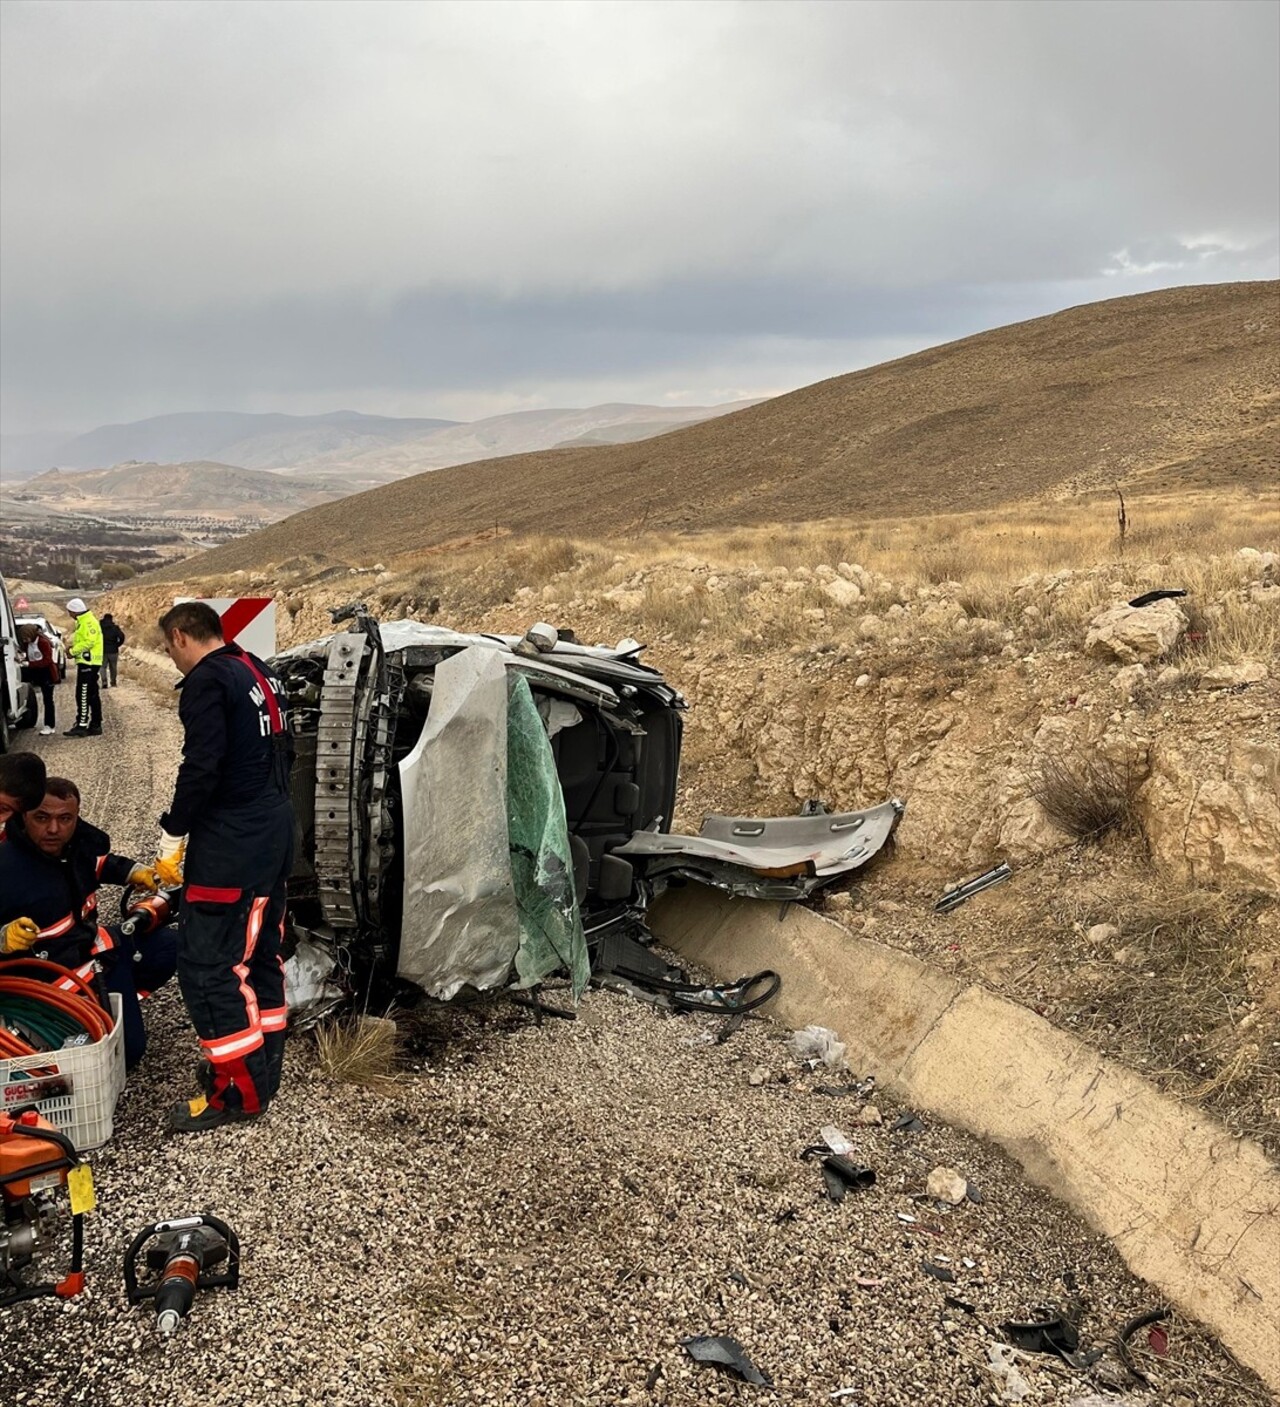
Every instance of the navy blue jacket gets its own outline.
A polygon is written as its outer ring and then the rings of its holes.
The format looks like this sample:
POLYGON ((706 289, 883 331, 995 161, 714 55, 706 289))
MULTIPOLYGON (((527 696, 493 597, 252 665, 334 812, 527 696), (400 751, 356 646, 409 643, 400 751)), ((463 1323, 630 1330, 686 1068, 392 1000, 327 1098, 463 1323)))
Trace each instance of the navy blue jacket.
POLYGON ((159 820, 164 830, 173 835, 188 835, 208 812, 235 811, 269 799, 273 805, 286 793, 290 740, 285 722, 285 706, 278 681, 262 661, 231 643, 203 657, 177 686, 180 692, 179 716, 184 728, 184 746, 171 807, 159 820))
POLYGON ((37 848, 27 835, 20 815, 10 819, 0 849, 0 927, 23 916, 34 920, 41 931, 29 955, 76 968, 93 953, 111 945, 109 939, 100 938, 97 914, 97 888, 101 884, 125 885, 136 862, 111 852, 109 835, 81 818, 61 857, 53 858, 37 848))

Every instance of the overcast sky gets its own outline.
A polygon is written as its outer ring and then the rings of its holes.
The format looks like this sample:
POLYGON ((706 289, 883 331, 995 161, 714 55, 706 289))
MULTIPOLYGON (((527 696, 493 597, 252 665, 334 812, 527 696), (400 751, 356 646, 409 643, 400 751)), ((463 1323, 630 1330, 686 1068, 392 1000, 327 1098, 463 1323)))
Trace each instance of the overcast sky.
POLYGON ((4 431, 73 430, 181 409, 359 410, 469 418, 511 409, 615 400, 704 403, 774 393, 970 332, 1082 302, 1174 284, 1277 277, 1280 7, 1271 0, 855 3, 755 0, 431 3, 328 0, 5 0, 0 7, 0 408, 4 431))

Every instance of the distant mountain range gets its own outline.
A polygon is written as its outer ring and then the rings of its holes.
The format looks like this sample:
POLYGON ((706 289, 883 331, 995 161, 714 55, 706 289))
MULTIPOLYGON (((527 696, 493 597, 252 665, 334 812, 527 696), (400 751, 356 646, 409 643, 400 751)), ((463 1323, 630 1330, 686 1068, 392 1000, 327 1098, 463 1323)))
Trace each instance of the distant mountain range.
POLYGON ((264 470, 250 469, 209 461, 170 464, 127 462, 110 468, 76 472, 52 469, 14 484, 6 492, 6 516, 31 517, 34 511, 100 516, 186 518, 196 517, 253 519, 266 524, 305 507, 327 502, 338 496, 332 485, 264 470))
POLYGON ((667 408, 645 405, 614 404, 582 409, 553 409, 516 412, 467 423, 435 418, 396 418, 341 411, 312 416, 226 412, 185 412, 99 428, 80 435, 32 434, 0 437, 0 470, 10 482, 49 470, 96 470, 129 463, 189 465, 202 463, 278 472, 324 481, 333 497, 416 473, 487 458, 548 448, 565 442, 610 443, 652 436, 752 404, 745 401, 724 406, 667 408))

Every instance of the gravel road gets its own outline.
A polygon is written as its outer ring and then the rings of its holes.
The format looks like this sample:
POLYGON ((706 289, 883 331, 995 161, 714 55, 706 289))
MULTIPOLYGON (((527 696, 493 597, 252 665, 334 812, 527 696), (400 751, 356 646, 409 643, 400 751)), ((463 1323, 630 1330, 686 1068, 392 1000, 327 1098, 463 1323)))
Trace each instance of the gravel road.
MULTIPOLYGON (((895 1109, 882 1098, 883 1126, 858 1125, 859 1098, 824 1095, 785 1050, 785 1031, 760 1020, 717 1046, 709 1017, 669 1018, 608 992, 589 994, 576 1021, 536 1024, 512 1007, 488 1003, 414 1024, 405 1078, 384 1097, 324 1079, 305 1036, 291 1041, 284 1091, 263 1122, 184 1140, 162 1134, 165 1107, 187 1092, 195 1046, 173 990, 149 1004, 152 1049, 119 1103, 116 1139, 92 1158, 100 1201, 88 1231, 89 1292, 75 1302, 27 1304, 4 1315, 4 1402, 30 1406, 171 1404, 508 1404, 519 1407, 780 1402, 878 1404, 988 1404, 1009 1400, 986 1365, 999 1321, 1079 1298, 1084 1344, 1105 1344, 1124 1321, 1160 1302, 1155 1292, 1129 1275, 1109 1243, 1040 1191, 1003 1154, 927 1119, 923 1133, 891 1132, 895 1109), (144 1314, 124 1305, 119 1258, 142 1223, 204 1209, 227 1218, 245 1247, 241 1289, 202 1296, 178 1337, 161 1346, 144 1314), (820 1172, 797 1156, 826 1123, 841 1125, 879 1181, 837 1206, 823 1199, 820 1172), (688 1335, 734 1335, 775 1388, 751 1387, 689 1360, 678 1345, 688 1335), (934 1165, 957 1167, 983 1196, 954 1209, 917 1200, 934 1165), (924 1261, 955 1274, 949 1285, 923 1270, 924 1261)), ((177 717, 156 682, 126 662, 127 679, 105 697, 106 734, 101 740, 36 739, 51 768, 79 781, 87 816, 110 831, 119 849, 147 855, 178 751, 177 717)), ((1167 1357, 1156 1357, 1139 1337, 1149 1387, 1130 1380, 1111 1351, 1086 1375, 1040 1354, 1017 1359, 1028 1403, 1230 1406, 1272 1400, 1192 1321, 1172 1319, 1167 1357)))

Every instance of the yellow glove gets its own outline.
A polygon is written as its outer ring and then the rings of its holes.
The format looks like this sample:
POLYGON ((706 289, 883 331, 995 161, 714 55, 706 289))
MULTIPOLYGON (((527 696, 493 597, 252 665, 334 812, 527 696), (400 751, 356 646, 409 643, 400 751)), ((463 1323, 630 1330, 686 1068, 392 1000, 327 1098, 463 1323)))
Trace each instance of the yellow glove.
POLYGON ((154 874, 160 887, 171 888, 180 886, 183 881, 183 869, 187 836, 175 837, 162 830, 154 867, 154 874))
POLYGON ((154 894, 159 886, 156 871, 151 867, 136 864, 130 871, 128 877, 128 884, 154 894))
POLYGON ((39 937, 39 928, 33 919, 24 917, 12 921, 0 930, 0 952, 10 955, 29 951, 39 937))

